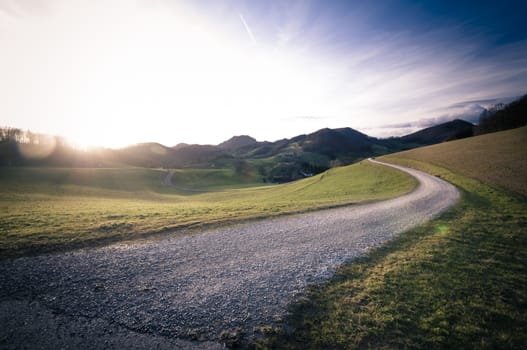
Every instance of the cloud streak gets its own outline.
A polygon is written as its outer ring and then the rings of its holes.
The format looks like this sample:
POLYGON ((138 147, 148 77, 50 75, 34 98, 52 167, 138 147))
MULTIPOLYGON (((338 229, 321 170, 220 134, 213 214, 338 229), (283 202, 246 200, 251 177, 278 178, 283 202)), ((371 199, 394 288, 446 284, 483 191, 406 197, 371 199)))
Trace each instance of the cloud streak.
POLYGON ((478 113, 496 100, 527 93, 527 35, 520 7, 514 3, 509 10, 485 2, 473 6, 447 0, 432 6, 428 1, 417 7, 412 1, 398 0, 387 2, 356 1, 350 2, 304 1, 182 0, 84 2, 80 0, 28 0, 14 1, 0 0, 0 8, 6 13, 34 13, 44 4, 52 9, 43 21, 32 16, 19 20, 14 16, 0 25, 7 33, 0 41, 0 115, 10 117, 3 123, 30 128, 44 120, 56 129, 42 131, 62 133, 93 120, 105 123, 109 140, 125 122, 134 131, 134 142, 154 140, 170 144, 181 142, 219 143, 236 133, 248 134, 259 139, 278 139, 327 127, 352 127, 388 135, 458 117, 476 121, 478 113), (157 131, 169 119, 172 124, 157 131), (504 18, 493 18, 493 11, 504 18), (29 95, 33 103, 26 104, 29 95))
POLYGON ((249 37, 254 44, 257 44, 256 40, 253 34, 251 29, 247 23, 245 19, 241 13, 238 14, 241 21, 249 37))
POLYGON ((464 120, 474 124, 478 124, 481 114, 485 111, 498 104, 502 103, 506 104, 518 99, 520 96, 490 99, 467 101, 457 103, 440 110, 442 114, 436 117, 423 118, 416 120, 406 122, 381 125, 365 129, 382 137, 389 136, 397 136, 404 135, 426 128, 458 119, 464 120))

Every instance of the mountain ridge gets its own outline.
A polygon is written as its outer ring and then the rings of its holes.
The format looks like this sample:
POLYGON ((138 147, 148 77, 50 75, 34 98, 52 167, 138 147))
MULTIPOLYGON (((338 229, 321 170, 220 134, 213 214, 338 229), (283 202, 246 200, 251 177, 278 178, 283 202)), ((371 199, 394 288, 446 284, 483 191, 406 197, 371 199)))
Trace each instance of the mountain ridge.
POLYGON ((337 165, 349 164, 364 158, 436 143, 458 138, 461 133, 475 126, 465 121, 453 121, 431 127, 406 136, 383 139, 372 137, 349 127, 332 129, 324 128, 313 132, 271 142, 267 141, 259 141, 248 135, 234 136, 218 145, 180 144, 170 147, 154 142, 139 143, 118 149, 100 149, 89 152, 81 152, 61 143, 55 145, 51 153, 39 158, 28 157, 21 151, 25 148, 40 148, 41 144, 26 144, 20 141, 20 147, 14 144, 18 142, 0 141, 0 165, 27 166, 78 166, 82 167, 127 166, 173 168, 196 167, 222 167, 239 161, 252 162, 262 169, 270 168, 262 171, 271 182, 275 179, 291 180, 302 177, 307 173, 316 173, 337 165), (264 165, 265 161, 273 166, 264 165))

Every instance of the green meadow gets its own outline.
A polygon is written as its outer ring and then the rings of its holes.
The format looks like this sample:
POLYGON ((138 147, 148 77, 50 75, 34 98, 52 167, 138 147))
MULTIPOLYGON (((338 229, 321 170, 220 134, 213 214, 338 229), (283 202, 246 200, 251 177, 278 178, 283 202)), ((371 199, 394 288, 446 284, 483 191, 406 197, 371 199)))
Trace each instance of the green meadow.
POLYGON ((504 132, 456 141, 382 157, 383 160, 419 169, 443 178, 457 186, 462 193, 462 201, 436 219, 407 232, 391 242, 353 263, 343 266, 329 282, 312 288, 305 297, 291 306, 290 314, 284 321, 284 326, 265 328, 266 337, 255 341, 255 348, 291 349, 524 349, 527 342, 527 201, 523 190, 527 178, 526 149, 518 146, 518 139, 525 139, 526 127, 504 132))
POLYGON ((162 237, 168 234, 192 232, 196 229, 231 224, 253 219, 268 217, 394 197, 412 190, 416 184, 414 179, 399 171, 365 162, 333 169, 318 175, 288 184, 274 185, 243 187, 252 184, 249 178, 244 184, 231 169, 198 170, 200 169, 177 170, 173 182, 184 188, 199 188, 200 192, 180 190, 163 186, 166 170, 135 168, 101 169, 35 168, 2 168, 0 174, 0 254, 2 258, 85 246, 106 244, 118 241, 145 238, 162 237))

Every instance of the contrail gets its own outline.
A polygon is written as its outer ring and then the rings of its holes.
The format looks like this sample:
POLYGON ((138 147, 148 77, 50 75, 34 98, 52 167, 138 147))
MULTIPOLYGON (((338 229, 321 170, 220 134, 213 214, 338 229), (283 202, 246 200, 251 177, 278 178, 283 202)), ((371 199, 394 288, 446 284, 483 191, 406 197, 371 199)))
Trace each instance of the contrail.
POLYGON ((241 13, 239 13, 239 15, 240 19, 244 26, 248 34, 248 35, 253 42, 255 44, 256 44, 256 40, 249 26, 245 20, 241 13))

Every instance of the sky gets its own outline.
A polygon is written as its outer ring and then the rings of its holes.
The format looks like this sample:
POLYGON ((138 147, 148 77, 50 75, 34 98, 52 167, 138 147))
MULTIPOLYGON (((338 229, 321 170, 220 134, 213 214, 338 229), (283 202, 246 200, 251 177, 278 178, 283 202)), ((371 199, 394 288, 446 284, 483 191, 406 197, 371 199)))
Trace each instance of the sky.
POLYGON ((458 118, 475 122, 482 110, 500 102, 509 102, 527 93, 527 1, 519 1, 414 1, 408 0, 358 1, 158 0, 0 0, 0 125, 63 136, 82 146, 120 147, 141 142, 159 142, 170 147, 179 143, 217 144, 235 135, 249 135, 261 141, 273 141, 315 131, 322 128, 351 127, 372 136, 385 137, 406 134, 434 124, 458 118))

